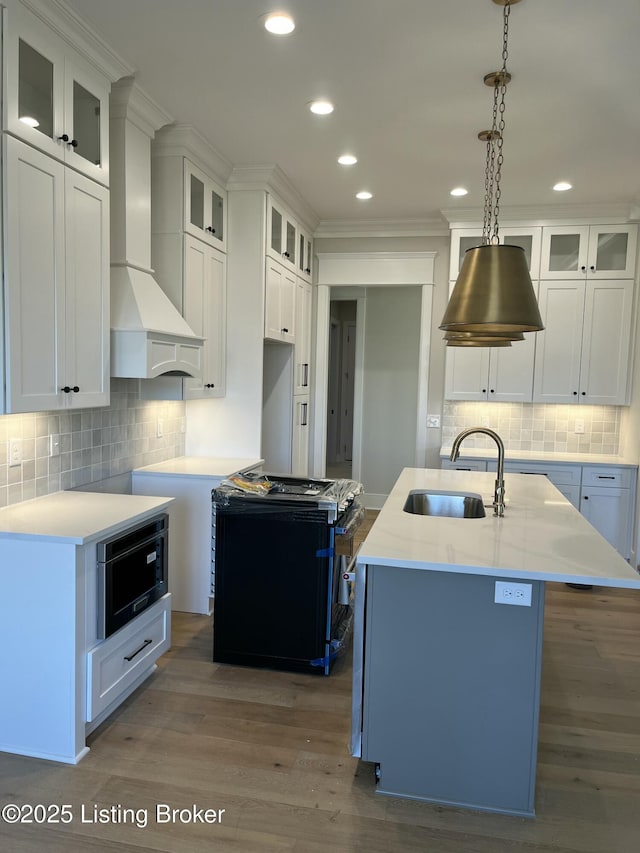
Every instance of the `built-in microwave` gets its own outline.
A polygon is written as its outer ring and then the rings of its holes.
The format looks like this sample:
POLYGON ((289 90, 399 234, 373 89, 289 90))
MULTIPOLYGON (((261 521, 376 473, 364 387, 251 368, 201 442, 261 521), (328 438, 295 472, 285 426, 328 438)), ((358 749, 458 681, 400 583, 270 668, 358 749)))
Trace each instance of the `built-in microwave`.
POLYGON ((99 543, 97 547, 98 591, 98 638, 105 639, 130 621, 165 594, 168 590, 168 514, 160 514, 136 526, 129 528, 99 543))

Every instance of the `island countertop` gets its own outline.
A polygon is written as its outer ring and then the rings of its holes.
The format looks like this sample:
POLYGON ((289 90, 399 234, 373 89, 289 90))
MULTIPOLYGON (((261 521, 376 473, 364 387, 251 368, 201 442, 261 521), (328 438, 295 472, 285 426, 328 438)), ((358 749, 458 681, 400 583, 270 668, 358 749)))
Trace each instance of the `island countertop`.
POLYGON ((505 474, 505 512, 503 518, 494 517, 492 505, 495 473, 413 468, 404 468, 358 554, 357 565, 385 565, 425 570, 488 575, 499 577, 589 584, 640 589, 640 576, 546 478, 514 474, 505 474), (408 493, 413 489, 452 492, 468 492, 481 495, 485 505, 486 517, 465 519, 415 515, 402 510, 408 493))

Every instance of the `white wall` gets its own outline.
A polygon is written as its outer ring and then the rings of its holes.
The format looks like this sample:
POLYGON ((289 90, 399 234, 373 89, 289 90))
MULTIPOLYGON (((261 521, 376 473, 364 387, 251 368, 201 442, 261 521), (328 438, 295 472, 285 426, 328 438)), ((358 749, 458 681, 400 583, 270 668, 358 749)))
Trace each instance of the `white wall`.
POLYGON ((403 468, 415 465, 422 287, 418 286, 406 287, 376 287, 367 289, 364 350, 363 421, 361 458, 361 476, 367 495, 387 496, 403 468))

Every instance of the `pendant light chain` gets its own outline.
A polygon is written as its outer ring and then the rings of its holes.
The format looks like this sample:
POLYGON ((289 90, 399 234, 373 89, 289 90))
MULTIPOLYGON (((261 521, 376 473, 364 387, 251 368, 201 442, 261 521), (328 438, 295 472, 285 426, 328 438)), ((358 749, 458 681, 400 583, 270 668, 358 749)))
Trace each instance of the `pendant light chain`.
MULTIPOLYGON (((499 228, 498 221, 500 205, 501 189, 500 184, 502 167, 504 158, 503 153, 503 135, 505 124, 504 116, 505 110, 505 97, 507 82, 508 35, 508 26, 510 10, 510 4, 506 3, 504 7, 503 44, 502 56, 503 62, 500 79, 500 102, 498 108, 499 115, 498 132, 496 143, 498 149, 497 164, 495 176, 495 202, 493 214, 493 231, 491 243, 499 244, 499 228)), ((497 102, 498 87, 496 84, 495 92, 497 102)))
POLYGON ((499 244, 499 218, 501 191, 501 172, 504 159, 503 150, 503 135, 505 124, 505 98, 507 83, 510 78, 507 73, 508 43, 508 22, 510 11, 510 3, 506 2, 504 6, 503 25, 503 45, 502 56, 503 62, 501 71, 495 75, 491 131, 487 135, 487 144, 485 174, 485 193, 482 244, 499 244))

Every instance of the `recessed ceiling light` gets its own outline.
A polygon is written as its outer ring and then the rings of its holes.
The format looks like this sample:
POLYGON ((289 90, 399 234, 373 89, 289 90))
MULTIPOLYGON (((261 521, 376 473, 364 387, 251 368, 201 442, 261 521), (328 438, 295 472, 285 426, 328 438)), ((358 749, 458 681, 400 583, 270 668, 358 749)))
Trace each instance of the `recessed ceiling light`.
POLYGON ((371 192, 367 191, 361 191, 356 194, 356 198, 360 200, 368 200, 372 198, 373 197, 371 192))
POLYGON ((357 158, 353 155, 349 154, 343 154, 338 159, 338 163, 342 165, 348 166, 356 164, 358 162, 357 158))
POLYGON ((275 13, 268 16, 265 20, 264 25, 266 30, 272 34, 279 35, 289 35, 295 28, 295 24, 292 18, 287 13, 275 13))
POLYGON ((327 115, 333 112, 335 106, 330 102, 326 100, 317 100, 309 104, 309 108, 312 113, 319 115, 327 115))
POLYGON ((458 197, 464 196, 468 194, 468 190, 463 187, 456 187, 450 191, 450 195, 458 197))
POLYGON ((553 190, 560 192, 566 191, 572 189, 572 185, 569 182, 563 181, 557 183, 553 186, 553 190))
POLYGON ((31 116, 26 115, 20 117, 19 120, 26 125, 33 128, 37 128, 39 125, 39 121, 35 118, 31 116))

